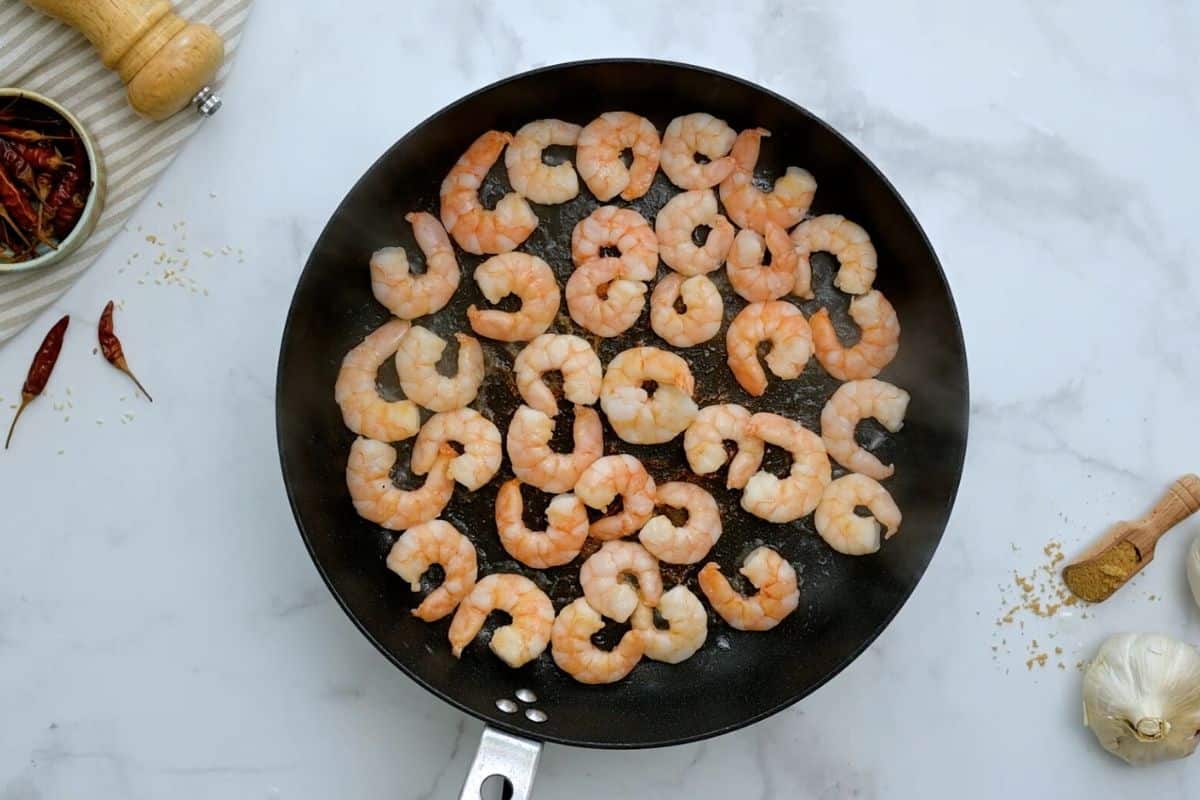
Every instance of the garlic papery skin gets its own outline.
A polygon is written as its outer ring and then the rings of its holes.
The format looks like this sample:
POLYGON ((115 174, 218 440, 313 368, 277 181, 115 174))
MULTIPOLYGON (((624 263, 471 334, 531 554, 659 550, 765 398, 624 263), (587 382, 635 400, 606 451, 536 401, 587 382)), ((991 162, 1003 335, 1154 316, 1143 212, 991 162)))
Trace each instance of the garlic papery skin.
POLYGON ((1083 681, 1084 721, 1105 749, 1134 766, 1191 755, 1200 740, 1200 652, 1191 646, 1161 634, 1119 634, 1106 640, 1086 671, 1083 681))
POLYGON ((1198 534, 1191 544, 1186 557, 1186 566, 1188 581, 1194 598, 1198 606, 1200 606, 1200 534, 1198 534))

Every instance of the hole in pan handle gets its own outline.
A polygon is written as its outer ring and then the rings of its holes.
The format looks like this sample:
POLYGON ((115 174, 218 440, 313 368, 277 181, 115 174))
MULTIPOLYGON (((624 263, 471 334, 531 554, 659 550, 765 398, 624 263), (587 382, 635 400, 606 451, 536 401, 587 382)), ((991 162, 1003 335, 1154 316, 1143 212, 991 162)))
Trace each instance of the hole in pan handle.
POLYGON ((460 800, 481 800, 485 780, 493 776, 506 778, 511 787, 511 800, 530 800, 534 778, 542 747, 541 743, 510 735, 485 726, 479 746, 460 795, 460 800))

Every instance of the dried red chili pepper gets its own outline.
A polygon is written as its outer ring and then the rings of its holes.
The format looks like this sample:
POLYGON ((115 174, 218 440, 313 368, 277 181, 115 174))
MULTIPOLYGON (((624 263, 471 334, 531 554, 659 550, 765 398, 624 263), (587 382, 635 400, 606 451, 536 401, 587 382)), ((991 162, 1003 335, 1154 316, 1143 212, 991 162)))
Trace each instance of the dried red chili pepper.
POLYGON ((36 130, 20 128, 8 125, 0 124, 0 137, 16 141, 35 143, 50 141, 62 141, 75 139, 74 135, 51 135, 42 133, 36 130))
POLYGON ((36 194, 37 189, 35 175, 32 165, 6 140, 0 139, 0 165, 7 169, 10 175, 36 194))
POLYGON ((17 141, 7 143, 15 150, 35 169, 57 171, 66 167, 74 166, 72 162, 65 158, 56 150, 48 145, 42 144, 33 144, 17 141))
POLYGON ((130 377, 140 391, 153 403, 152 398, 131 370, 123 353, 121 342, 115 334, 113 318, 114 302, 110 300, 104 308, 99 321, 98 334, 101 350, 106 360, 130 377))
POLYGON ((75 224, 86 201, 84 195, 79 192, 82 176, 81 170, 73 167, 66 172, 58 184, 50 193, 42 205, 42 215, 45 220, 52 223, 59 236, 65 236, 75 224))
MULTIPOLYGON (((19 226, 14 222, 5 209, 0 203, 0 221, 7 224, 3 226, 4 230, 12 230, 21 241, 23 245, 27 250, 31 250, 29 238, 25 237, 19 226)), ((9 247, 15 253, 15 248, 9 247)), ((8 245, 7 238, 5 238, 8 245)))
POLYGON ((87 191, 74 191, 57 209, 53 221, 53 229, 60 238, 65 238, 76 225, 86 204, 87 191))
POLYGON ((69 322, 69 314, 58 321, 47 334, 34 357, 22 389, 22 401, 10 426, 5 444, 5 450, 9 447, 16 424, 28 404, 43 392, 58 359, 69 322))
POLYGON ((17 185, 8 171, 4 166, 0 164, 0 203, 16 223, 25 233, 33 233, 37 222, 37 215, 29 199, 17 185))

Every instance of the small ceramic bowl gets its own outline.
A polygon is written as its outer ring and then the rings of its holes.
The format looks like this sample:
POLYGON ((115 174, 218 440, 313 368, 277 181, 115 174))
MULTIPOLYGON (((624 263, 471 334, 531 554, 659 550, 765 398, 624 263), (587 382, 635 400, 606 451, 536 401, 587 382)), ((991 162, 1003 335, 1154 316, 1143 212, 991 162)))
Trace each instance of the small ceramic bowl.
POLYGON ((5 98, 20 97, 45 106, 59 115, 74 129, 79 136, 89 160, 91 187, 78 221, 72 230, 58 245, 57 250, 43 246, 39 248, 39 255, 26 261, 14 263, 0 263, 0 273, 24 272, 46 267, 60 262, 77 250, 92 232, 103 208, 105 190, 104 181, 105 173, 94 141, 76 117, 55 101, 30 90, 0 87, 0 103, 4 102, 5 98))

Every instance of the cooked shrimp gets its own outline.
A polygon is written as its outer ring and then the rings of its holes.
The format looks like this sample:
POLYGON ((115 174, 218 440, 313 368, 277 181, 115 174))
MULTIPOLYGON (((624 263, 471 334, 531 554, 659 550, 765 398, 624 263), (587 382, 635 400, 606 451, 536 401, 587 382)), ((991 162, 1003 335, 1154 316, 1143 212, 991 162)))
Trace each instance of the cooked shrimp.
POLYGON ((372 289, 376 299, 398 317, 409 320, 437 312, 447 304, 459 286, 460 274, 458 263, 448 236, 439 221, 431 213, 408 213, 404 219, 411 223, 418 246, 425 256, 425 273, 411 274, 406 252, 403 248, 391 247, 378 250, 370 259, 372 289))
POLYGON ((742 297, 751 302, 762 302, 779 299, 792 291, 796 279, 798 257, 785 229, 768 220, 765 226, 765 237, 747 228, 739 232, 728 255, 726 270, 731 286, 742 297), (769 249, 771 264, 764 265, 764 255, 769 249))
POLYGON ((513 479, 502 485, 496 498, 495 518, 501 544, 510 555, 530 567, 541 569, 567 564, 578 556, 588 534, 589 522, 585 505, 574 494, 559 494, 552 499, 546 511, 547 527, 544 532, 530 530, 523 521, 523 502, 520 480, 513 479))
POLYGON ((759 590, 750 597, 742 596, 732 587, 715 562, 708 562, 698 575, 700 588, 719 615, 735 629, 747 631, 764 631, 772 629, 797 608, 799 603, 798 579, 794 569, 785 559, 773 550, 764 546, 751 551, 739 571, 759 590))
POLYGON ((603 373, 601 361, 589 343, 581 337, 564 334, 542 334, 534 339, 516 356, 513 367, 517 387, 522 397, 528 405, 551 417, 558 415, 558 406, 553 393, 542 379, 543 373, 560 371, 563 379, 563 393, 566 399, 577 405, 592 405, 598 400, 603 373))
POLYGON ((639 540, 650 553, 662 561, 674 564, 693 564, 704 558, 722 535, 722 526, 719 508, 713 496, 699 486, 684 482, 671 482, 657 485, 656 505, 687 510, 686 524, 676 527, 666 515, 655 516, 644 525, 638 535, 639 540))
POLYGON ((520 311, 508 312, 492 309, 479 310, 473 304, 466 311, 473 330, 486 337, 508 342, 529 340, 546 331, 555 318, 560 304, 559 289, 553 272, 547 263, 536 256, 526 253, 506 253, 488 258, 475 269, 474 278, 485 298, 494 305, 511 293, 522 300, 520 311))
POLYGON ((664 593, 655 609, 640 604, 631 617, 633 628, 641 633, 646 657, 674 665, 691 657, 706 642, 708 619, 704 606, 696 596, 683 585, 678 585, 664 593), (656 612, 669 625, 666 630, 656 627, 654 616, 656 612))
POLYGON ((390 444, 359 437, 352 445, 346 472, 347 485, 355 508, 360 516, 385 528, 393 530, 403 530, 436 518, 448 503, 453 493, 454 482, 450 475, 450 460, 457 454, 447 444, 440 453, 422 486, 413 490, 403 490, 394 485, 391 474, 398 455, 390 444))
POLYGON ((335 400, 340 407, 345 425, 353 432, 371 439, 387 442, 404 440, 414 435, 420 427, 419 410, 413 400, 389 401, 380 396, 376 383, 378 367, 396 352, 403 337, 409 329, 409 323, 401 320, 391 320, 375 330, 347 353, 343 360, 335 386, 335 400))
POLYGON ((502 459, 502 440, 497 426, 474 409, 463 408, 436 414, 427 421, 421 429, 414 444, 411 461, 412 473, 419 475, 426 474, 433 465, 443 445, 448 442, 457 442, 463 446, 463 453, 452 460, 450 468, 451 476, 471 492, 489 482, 499 469, 502 459))
POLYGON ((747 427, 747 433, 789 451, 793 458, 789 476, 782 480, 769 472, 761 470, 753 475, 747 483, 742 495, 741 504, 745 510, 769 522, 782 523, 790 522, 813 512, 831 478, 831 466, 820 437, 803 427, 799 422, 772 413, 755 413, 747 427))
POLYGON ((726 333, 727 363, 740 385, 753 396, 761 396, 767 388, 767 378, 758 357, 758 345, 765 340, 772 344, 766 356, 766 362, 772 373, 785 380, 798 378, 812 354, 812 335, 809 325, 798 308, 785 301, 777 300, 747 305, 732 321, 726 333))
POLYGON ((720 292, 710 279, 703 275, 687 277, 673 272, 658 282, 651 296, 650 326, 662 338, 675 347, 688 347, 707 341, 717 334, 723 319, 724 306, 720 292), (681 298, 686 309, 682 313, 676 310, 675 304, 681 298))
POLYGON ((476 549, 470 540, 449 523, 436 519, 407 529, 392 546, 386 560, 386 566, 410 584, 413 593, 421 593, 421 578, 433 563, 441 566, 444 572, 444 580, 411 613, 424 621, 432 622, 449 615, 474 587, 477 575, 476 549))
POLYGON ((741 228, 748 228, 761 234, 765 232, 768 219, 784 229, 790 229, 802 220, 810 206, 817 187, 816 181, 808 171, 794 166, 788 167, 785 173, 775 181, 773 191, 766 193, 754 185, 754 172, 759 154, 761 139, 770 136, 770 132, 761 128, 744 130, 738 135, 731 152, 738 166, 720 185, 720 198, 731 219, 741 228))
POLYGON ((629 674, 641 658, 643 651, 643 633, 632 629, 626 632, 613 650, 603 651, 593 643, 592 636, 605 627, 601 615, 589 605, 585 598, 578 598, 560 612, 553 625, 551 636, 551 653, 556 664, 576 680, 585 684, 605 684, 617 682, 629 674))
POLYGON ((901 521, 901 512, 886 489, 873 479, 864 475, 852 473, 839 478, 828 485, 815 512, 814 521, 818 532, 833 549, 847 555, 864 555, 879 551, 881 538, 889 538, 898 531, 901 521), (857 506, 866 506, 874 517, 861 517, 854 512, 857 506))
POLYGON ((610 424, 619 437, 630 443, 653 444, 669 441, 685 430, 697 414, 698 409, 693 399, 694 379, 686 361, 679 356, 654 347, 635 347, 621 352, 611 360, 602 383, 600 402, 610 424), (651 396, 642 388, 645 381, 658 384, 651 396))
POLYGON ((821 417, 821 435, 829 455, 848 469, 881 481, 894 473, 894 465, 885 465, 874 455, 859 445, 855 438, 856 427, 862 419, 874 417, 889 431, 895 433, 901 429, 910 398, 907 392, 891 384, 873 379, 846 382, 838 388, 824 406, 821 417))
POLYGON ((561 204, 575 197, 579 190, 577 175, 571 161, 565 161, 554 166, 543 162, 543 151, 551 145, 575 146, 581 130, 580 126, 555 119, 545 119, 527 123, 517 131, 505 154, 505 162, 509 181, 517 192, 536 203, 543 204, 561 204))
POLYGON ((735 229, 725 217, 719 213, 716 196, 712 190, 692 190, 673 196, 658 213, 655 223, 655 231, 658 238, 660 256, 667 265, 684 275, 691 276, 715 271, 722 266, 735 237, 735 229), (704 244, 699 246, 693 240, 694 230, 702 226, 709 228, 704 244))
POLYGON ((537 228, 538 220, 525 198, 515 192, 506 194, 492 210, 485 209, 480 201, 478 192, 488 172, 512 138, 511 134, 490 130, 480 136, 459 159, 442 183, 440 193, 442 224, 463 250, 476 255, 506 253, 515 249, 537 228))
POLYGON ((738 450, 730 461, 726 484, 729 489, 741 489, 759 468, 764 454, 764 441, 747 433, 752 414, 743 407, 735 404, 721 404, 701 408, 693 422, 685 432, 684 443, 685 453, 692 471, 698 475, 710 474, 720 469, 728 458, 724 442, 732 441, 738 450))
POLYGON ((506 611, 512 618, 511 623, 497 628, 492 635, 488 647, 510 667, 517 668, 538 657, 548 645, 555 616, 553 606, 548 596, 529 579, 520 575, 508 573, 498 573, 483 577, 461 603, 450 625, 449 638, 454 656, 459 658, 463 650, 480 631, 488 615, 494 610, 506 611))
POLYGON ((663 171, 676 186, 686 190, 707 189, 716 186, 729 176, 737 165, 729 153, 738 135, 725 121, 704 113, 693 113, 673 119, 666 128, 662 141, 661 164, 663 171), (708 159, 707 163, 697 163, 696 155, 701 155, 708 159))
POLYGON ((517 478, 546 492, 557 493, 571 491, 585 470, 603 454, 603 430, 600 416, 594 409, 584 406, 575 406, 573 428, 574 450, 569 453, 557 453, 548 446, 554 431, 554 419, 523 404, 514 414, 507 435, 507 452, 517 478))
POLYGON ((804 297, 812 297, 810 257, 813 252, 829 252, 838 259, 840 266, 833 283, 836 287, 850 294, 862 294, 870 290, 877 270, 877 255, 868 235, 864 229, 840 215, 826 214, 803 222, 794 229, 791 234, 798 260, 796 293, 804 297))
POLYGON ((437 365, 446 346, 446 342, 434 333, 420 326, 413 326, 401 340, 395 362, 401 386, 407 397, 422 406, 436 412, 449 411, 464 407, 474 400, 484 376, 483 352, 477 339, 465 334, 454 334, 459 344, 456 374, 452 377, 442 375, 438 372, 437 365))
POLYGON ((622 510, 592 523, 588 532, 592 537, 601 540, 619 539, 635 532, 650 519, 654 511, 656 492, 655 482, 638 459, 628 454, 619 454, 597 458, 582 472, 574 486, 575 494, 590 507, 603 511, 620 495, 622 502, 622 510))
POLYGON ((810 323, 815 354, 819 362, 831 376, 843 381, 873 378, 893 360, 899 348, 900 325, 894 308, 877 289, 851 299, 848 314, 861 330, 859 341, 851 347, 843 346, 833 326, 827 309, 822 308, 812 316, 810 323))
POLYGON ((628 280, 649 281, 656 277, 658 266, 658 239, 651 225, 635 209, 612 206, 601 206, 574 226, 571 242, 573 262, 577 267, 603 256, 605 248, 615 248, 622 265, 620 277, 628 280))
POLYGON ((659 164, 661 143, 656 129, 649 120, 632 113, 616 111, 602 114, 582 129, 577 140, 577 170, 590 190, 602 203, 618 195, 626 200, 638 199, 648 191, 659 164), (621 160, 621 152, 627 149, 632 152, 632 164, 627 168, 621 160))
POLYGON ((651 607, 656 606, 662 594, 662 584, 658 561, 642 546, 633 542, 608 541, 585 561, 580 570, 579 579, 588 603, 600 613, 618 622, 626 622, 640 603, 651 607), (628 576, 636 580, 636 587, 627 580, 628 576))
POLYGON ((611 257, 593 259, 573 271, 564 289, 570 317, 578 324, 591 332, 604 337, 614 337, 631 328, 637 321, 645 305, 646 283, 620 278, 623 268, 620 259, 611 257))

